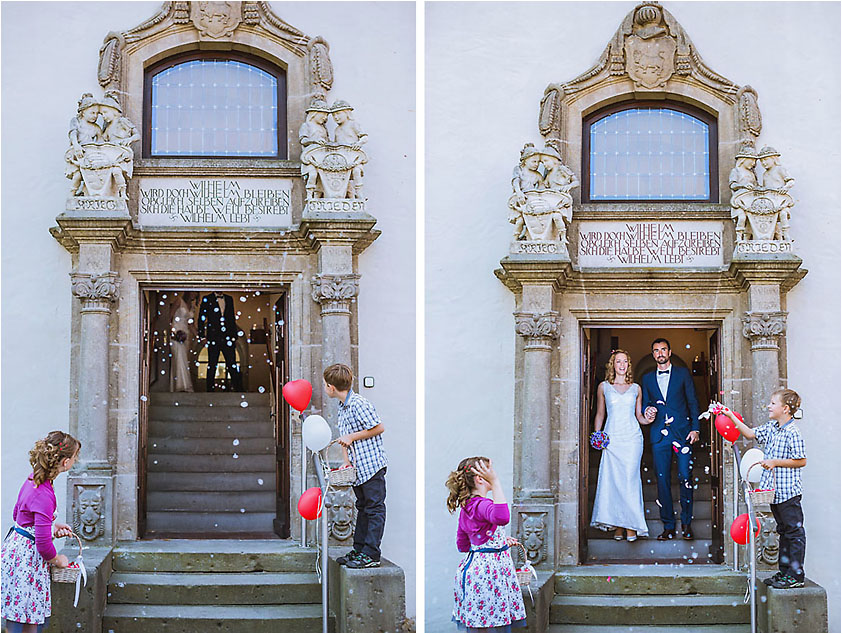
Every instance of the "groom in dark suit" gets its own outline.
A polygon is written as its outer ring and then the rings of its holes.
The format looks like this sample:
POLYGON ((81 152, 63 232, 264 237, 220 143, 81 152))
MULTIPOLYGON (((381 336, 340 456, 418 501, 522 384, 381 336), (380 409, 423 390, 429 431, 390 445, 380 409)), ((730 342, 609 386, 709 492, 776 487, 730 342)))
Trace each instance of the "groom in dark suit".
POLYGON ((236 323, 233 298, 229 295, 217 291, 202 298, 198 324, 198 334, 200 338, 207 338, 208 350, 208 363, 206 383, 207 392, 213 392, 215 377, 220 351, 224 357, 227 371, 231 379, 234 390, 241 393, 243 389, 241 376, 236 360, 235 346, 238 335, 238 327, 236 323))
POLYGON ((694 539, 691 528, 693 499, 692 466, 692 450, 689 446, 699 441, 699 407, 691 375, 688 369, 670 364, 671 349, 667 339, 659 338, 652 342, 652 353, 657 365, 657 370, 642 376, 642 398, 645 416, 651 423, 650 433, 660 506, 660 515, 665 530, 656 539, 661 540, 673 539, 675 535, 675 522, 671 489, 671 471, 673 455, 677 459, 680 490, 682 536, 689 540, 694 539))

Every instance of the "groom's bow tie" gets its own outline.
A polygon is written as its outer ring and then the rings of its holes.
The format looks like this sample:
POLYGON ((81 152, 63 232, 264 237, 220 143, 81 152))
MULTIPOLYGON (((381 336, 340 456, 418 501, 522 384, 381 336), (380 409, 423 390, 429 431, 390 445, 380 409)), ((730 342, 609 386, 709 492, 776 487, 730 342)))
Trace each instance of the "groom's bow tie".
POLYGON ((658 370, 658 374, 669 374, 670 372, 670 370, 662 370, 664 371, 658 370))

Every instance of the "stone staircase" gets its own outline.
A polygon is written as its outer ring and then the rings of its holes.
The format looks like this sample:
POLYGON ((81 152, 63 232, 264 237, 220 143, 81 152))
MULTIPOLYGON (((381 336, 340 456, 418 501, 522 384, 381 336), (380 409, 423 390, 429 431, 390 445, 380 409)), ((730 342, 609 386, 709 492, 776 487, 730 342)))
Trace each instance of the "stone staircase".
POLYGON ((147 493, 146 536, 231 536, 243 534, 268 538, 273 535, 273 521, 276 516, 276 477, 274 432, 268 393, 159 393, 150 394, 147 451, 147 493))
POLYGON ((750 607, 743 602, 746 585, 745 575, 717 565, 701 566, 678 564, 654 565, 636 565, 607 564, 563 567, 555 574, 554 587, 555 595, 550 608, 550 632, 750 632, 750 607))
POLYGON ((103 618, 103 631, 126 632, 322 632, 321 589, 315 571, 316 550, 301 547, 287 540, 217 540, 159 540, 119 543, 113 554, 113 572, 108 583, 106 607, 103 618))

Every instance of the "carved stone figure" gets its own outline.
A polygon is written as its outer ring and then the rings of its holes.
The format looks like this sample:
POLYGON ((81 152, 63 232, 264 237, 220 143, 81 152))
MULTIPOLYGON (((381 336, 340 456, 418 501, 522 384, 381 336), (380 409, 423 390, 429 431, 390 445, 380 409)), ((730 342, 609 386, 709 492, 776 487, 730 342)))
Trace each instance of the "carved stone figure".
POLYGON ((508 204, 510 209, 509 222, 515 225, 514 240, 525 239, 529 241, 566 241, 566 228, 572 217, 572 198, 570 191, 579 184, 572 171, 562 164, 560 155, 553 147, 547 146, 539 151, 530 143, 526 143, 522 149, 519 165, 514 169, 512 181, 513 194, 509 197, 508 204))
POLYGON ((534 565, 546 560, 546 550, 545 543, 546 531, 545 518, 544 514, 523 514, 522 517, 520 540, 526 550, 529 561, 534 565))
POLYGON ((123 116, 116 91, 108 91, 101 100, 94 99, 91 93, 84 93, 78 104, 76 117, 71 121, 68 135, 71 146, 64 155, 67 165, 65 174, 71 181, 70 197, 117 198, 127 200, 127 181, 133 174, 133 152, 128 145, 141 138, 133 123, 123 116))
POLYGON ((87 487, 77 486, 77 504, 75 505, 74 530, 81 538, 87 541, 92 541, 103 535, 105 519, 103 512, 103 486, 87 487))
POLYGON ((303 148, 301 157, 307 200, 322 199, 353 199, 362 200, 363 172, 362 167, 367 161, 367 157, 360 147, 367 141, 367 136, 351 116, 353 109, 347 102, 337 101, 330 107, 321 99, 316 98, 306 111, 307 119, 299 131, 299 138, 303 148), (325 126, 328 114, 332 114, 337 126, 331 140, 325 126))
POLYGON ((729 177, 729 185, 732 191, 731 204, 731 217, 735 221, 737 240, 741 241, 745 240, 747 212, 750 208, 753 194, 757 187, 757 180, 754 168, 758 159, 750 147, 744 147, 736 156, 736 165, 731 171, 729 177))
POLYGON ((350 487, 333 488, 330 495, 326 499, 325 504, 328 514, 328 524, 330 536, 340 542, 345 542, 353 536, 355 517, 355 500, 350 487))
POLYGON ((790 214, 789 210, 795 203, 787 191, 794 185, 794 180, 780 163, 780 155, 773 147, 765 146, 757 154, 764 171, 760 180, 760 188, 767 195, 777 195, 773 200, 776 204, 778 215, 778 221, 775 227, 775 239, 789 241, 790 214))
POLYGON ((771 514, 762 513, 758 515, 761 521, 761 529, 759 538, 756 545, 757 549, 757 557, 759 561, 770 566, 774 566, 778 564, 779 552, 779 542, 776 530, 775 531, 776 523, 771 514))

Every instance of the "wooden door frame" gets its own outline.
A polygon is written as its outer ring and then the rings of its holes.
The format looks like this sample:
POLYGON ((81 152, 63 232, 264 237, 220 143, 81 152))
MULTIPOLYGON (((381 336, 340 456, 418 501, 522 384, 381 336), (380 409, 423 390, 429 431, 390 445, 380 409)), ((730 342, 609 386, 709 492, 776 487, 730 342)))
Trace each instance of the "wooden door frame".
MULTIPOLYGON (((701 321, 697 323, 660 323, 654 326, 649 323, 633 323, 597 322, 579 320, 579 367, 580 383, 579 388, 580 426, 579 461, 579 542, 578 547, 579 565, 597 564, 606 562, 587 562, 587 535, 589 524, 588 510, 589 460, 590 408, 584 407, 589 404, 590 392, 585 395, 586 379, 593 392, 593 364, 591 360, 591 353, 594 330, 656 329, 661 328, 688 329, 698 328, 713 331, 718 339, 716 375, 718 379, 718 389, 710 391, 717 394, 722 388, 722 341, 723 321, 701 321), (589 345, 585 351, 585 342, 589 345), (586 336, 585 329, 590 331, 586 336)), ((724 480, 724 474, 722 470, 722 439, 712 426, 714 421, 710 420, 711 432, 711 444, 712 530, 711 548, 713 556, 709 559, 711 564, 724 562, 724 540, 722 534, 724 523, 724 505, 722 497, 722 484, 724 480), (714 479, 717 481, 718 490, 714 496, 714 479)), ((700 403, 703 412, 707 404, 700 403)))
MULTIPOLYGON (((138 529, 137 538, 142 540, 146 532, 147 458, 148 416, 151 373, 143 361, 150 362, 152 339, 149 335, 152 327, 151 312, 153 304, 147 300, 149 292, 180 292, 193 291, 199 294, 216 291, 231 293, 242 292, 259 292, 268 296, 273 293, 282 295, 284 299, 283 361, 284 365, 284 375, 289 375, 289 322, 290 286, 284 284, 260 288, 248 286, 141 283, 138 287, 139 306, 138 337, 139 372, 138 377, 139 389, 137 475, 137 525, 138 529)), ((280 418, 281 427, 286 429, 286 455, 285 464, 291 468, 289 408, 277 406, 282 402, 279 389, 275 396, 278 401, 275 411, 283 412, 280 418)), ((286 537, 289 537, 290 495, 289 488, 290 472, 285 474, 286 481, 285 504, 288 511, 286 515, 286 537)), ((276 460, 276 483, 284 481, 284 475, 278 473, 280 462, 276 460)), ((289 379, 281 377, 285 383, 289 379)), ((279 427, 276 423, 276 435, 279 427)), ((282 532, 277 534, 283 538, 282 532)), ((281 490, 276 488, 276 494, 281 490)))

